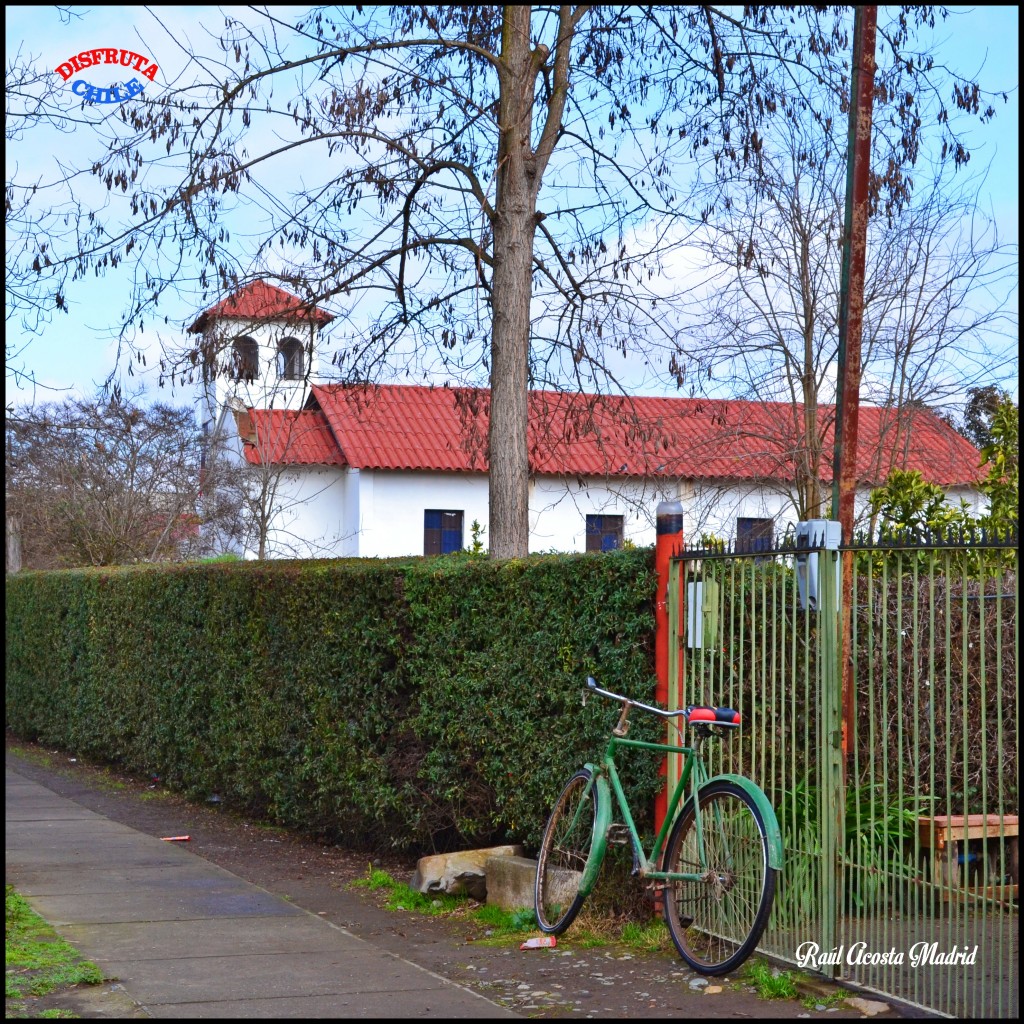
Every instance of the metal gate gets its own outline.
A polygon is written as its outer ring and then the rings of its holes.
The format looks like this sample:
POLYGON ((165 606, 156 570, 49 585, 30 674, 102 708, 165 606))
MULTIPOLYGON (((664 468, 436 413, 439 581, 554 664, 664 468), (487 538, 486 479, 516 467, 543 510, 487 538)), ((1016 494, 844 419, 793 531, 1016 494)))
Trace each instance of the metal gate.
POLYGON ((809 549, 787 541, 769 550, 739 552, 720 544, 684 550, 671 561, 669 579, 669 704, 708 703, 732 706, 743 714, 742 734, 711 751, 711 768, 748 774, 770 795, 782 828, 787 855, 763 951, 811 971, 950 1016, 1018 1016, 1017 749, 1017 615, 1016 538, 862 538, 843 550, 809 549), (852 578, 851 643, 852 694, 844 748, 840 637, 841 566, 845 561, 852 578))

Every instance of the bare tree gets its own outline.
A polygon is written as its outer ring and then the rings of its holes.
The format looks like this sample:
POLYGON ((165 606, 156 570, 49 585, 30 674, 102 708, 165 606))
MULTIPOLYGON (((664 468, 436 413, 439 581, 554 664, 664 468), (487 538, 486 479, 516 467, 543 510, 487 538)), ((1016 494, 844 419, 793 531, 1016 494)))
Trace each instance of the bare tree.
POLYGON ((203 525, 222 535, 239 530, 239 507, 221 500, 202 502, 204 450, 192 410, 156 405, 147 409, 128 401, 100 399, 92 401, 72 400, 14 412, 7 417, 5 435, 8 514, 16 517, 21 529, 24 567, 47 568, 178 560, 217 552, 204 546, 203 525))
MULTIPOLYGON (((53 258, 44 223, 46 216, 39 218, 37 190, 43 182, 26 179, 14 155, 28 132, 44 123, 63 127, 67 117, 57 104, 58 80, 50 69, 39 69, 32 58, 20 50, 7 61, 5 72, 5 142, 12 159, 8 161, 5 185, 5 218, 7 230, 5 293, 7 325, 24 327, 30 333, 39 330, 64 303, 62 279, 52 279, 44 292, 37 287, 39 276, 53 270, 53 258)), ((6 375, 21 385, 29 383, 24 357, 12 331, 8 330, 5 339, 6 375)))
MULTIPOLYGON (((714 205, 689 189, 687 163, 706 158, 717 180, 747 167, 759 168, 765 123, 813 116, 821 94, 840 96, 845 89, 849 13, 841 8, 759 6, 750 8, 573 6, 455 6, 320 8, 289 26, 267 8, 227 17, 218 48, 206 54, 169 31, 165 41, 190 56, 189 74, 159 96, 124 104, 120 118, 103 121, 105 151, 87 157, 89 170, 132 215, 77 220, 74 244, 40 271, 42 288, 132 259, 142 267, 124 328, 137 328, 170 287, 180 291, 190 278, 206 297, 256 276, 274 276, 313 303, 332 299, 345 306, 357 290, 380 299, 365 317, 349 309, 351 331, 335 357, 342 377, 366 380, 384 364, 437 370, 475 384, 488 377, 489 550, 496 556, 525 555, 528 543, 527 389, 547 375, 564 384, 608 383, 614 353, 638 352, 653 362, 676 341, 665 317, 664 261, 714 205)), ((878 201, 893 210, 904 204, 910 184, 900 171, 915 158, 922 134, 921 97, 929 97, 930 61, 906 60, 902 52, 916 25, 934 23, 935 8, 899 8, 887 39, 886 111, 895 171, 878 182, 878 201)), ((952 105, 988 117, 977 85, 957 82, 952 105)), ((968 157, 944 118, 935 122, 957 164, 968 157)), ((164 367, 171 376, 207 362, 199 352, 184 364, 164 367)))
MULTIPOLYGON (((821 517, 826 495, 822 480, 824 442, 834 423, 845 160, 816 121, 790 124, 764 142, 758 175, 737 188, 735 182, 720 201, 721 211, 694 242, 706 269, 686 316, 691 342, 680 357, 702 376, 725 384, 731 394, 783 403, 784 417, 772 426, 777 439, 793 447, 793 503, 800 519, 821 517)), ((954 178, 949 169, 940 167, 899 208, 877 209, 869 224, 864 310, 861 393, 865 401, 908 414, 890 417, 889 435, 873 454, 872 477, 885 480, 907 442, 914 408, 941 405, 986 377, 1016 372, 1015 316, 1010 302, 1016 282, 1016 247, 1001 243, 994 226, 977 208, 978 180, 954 178)))

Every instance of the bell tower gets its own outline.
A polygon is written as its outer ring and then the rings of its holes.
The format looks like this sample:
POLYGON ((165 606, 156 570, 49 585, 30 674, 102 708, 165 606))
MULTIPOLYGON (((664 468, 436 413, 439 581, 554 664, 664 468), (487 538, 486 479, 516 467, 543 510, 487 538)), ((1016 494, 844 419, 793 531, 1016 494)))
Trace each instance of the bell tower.
POLYGON ((289 410, 301 409, 318 369, 318 337, 334 316, 269 283, 255 280, 200 314, 187 331, 199 335, 203 362, 203 381, 198 416, 205 430, 212 430, 227 406, 238 413, 251 408, 289 410))

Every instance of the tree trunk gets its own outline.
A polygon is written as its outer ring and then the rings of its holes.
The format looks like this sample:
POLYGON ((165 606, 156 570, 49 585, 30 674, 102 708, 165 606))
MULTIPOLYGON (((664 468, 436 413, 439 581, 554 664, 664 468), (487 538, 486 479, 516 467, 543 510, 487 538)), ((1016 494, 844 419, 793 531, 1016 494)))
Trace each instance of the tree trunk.
POLYGON ((10 515, 6 516, 6 573, 18 573, 22 567, 21 530, 19 521, 15 516, 10 515))
POLYGON ((536 192, 536 169, 531 142, 531 122, 536 68, 529 38, 530 7, 506 7, 504 12, 499 113, 499 140, 494 230, 494 270, 492 280, 491 399, 488 440, 490 556, 502 558, 526 556, 529 544, 528 387, 533 244, 535 228, 536 192))

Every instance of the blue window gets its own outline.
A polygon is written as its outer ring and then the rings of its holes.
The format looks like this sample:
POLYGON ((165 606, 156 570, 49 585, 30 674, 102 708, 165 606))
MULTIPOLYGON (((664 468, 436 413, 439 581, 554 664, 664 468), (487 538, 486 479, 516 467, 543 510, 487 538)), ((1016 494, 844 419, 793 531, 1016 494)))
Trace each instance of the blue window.
POLYGON ((427 509, 424 514, 424 555, 446 554, 461 550, 463 546, 463 511, 433 510, 427 509))
POLYGON ((772 519, 747 518, 737 518, 736 541, 736 551, 746 553, 769 551, 773 548, 774 534, 774 523, 772 519))
POLYGON ((624 529, 624 517, 620 515, 586 515, 586 551, 609 551, 621 548, 623 543, 624 529))

